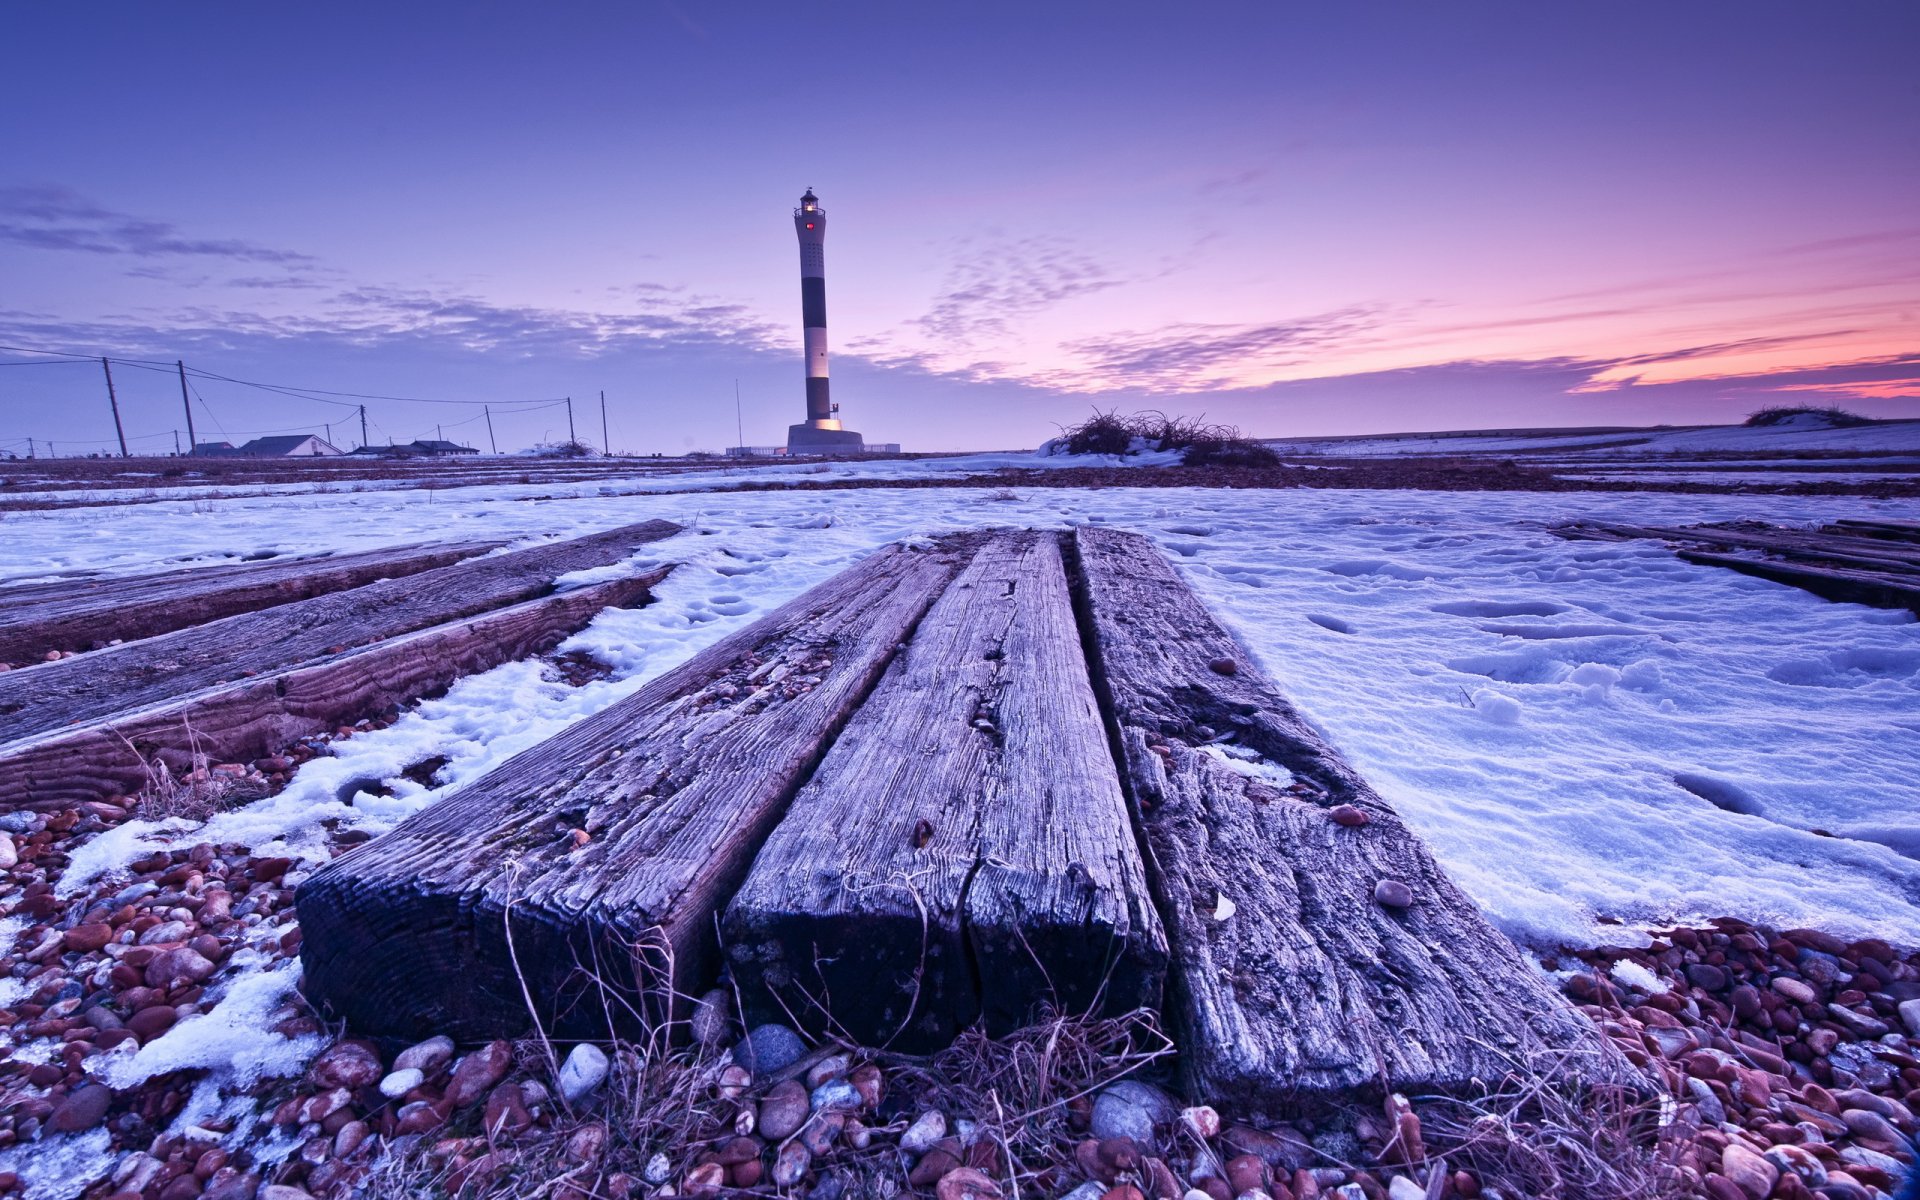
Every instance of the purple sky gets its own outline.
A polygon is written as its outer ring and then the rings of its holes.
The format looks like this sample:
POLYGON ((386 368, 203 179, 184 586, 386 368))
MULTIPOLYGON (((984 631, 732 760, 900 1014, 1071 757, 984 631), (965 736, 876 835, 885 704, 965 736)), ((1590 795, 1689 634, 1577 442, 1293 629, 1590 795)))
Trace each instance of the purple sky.
MULTIPOLYGON (((478 409, 573 394, 583 437, 598 442, 597 392, 606 390, 615 448, 671 453, 733 444, 736 379, 750 444, 778 442, 803 408, 794 199, 811 184, 829 213, 828 290, 835 396, 850 427, 915 450, 1030 446, 1096 407, 1201 412, 1261 435, 1734 420, 1765 404, 1814 400, 1885 416, 1920 416, 1920 6, 1899 2, 1388 5, 392 3, 154 5, 13 5, 0 106, 0 344, 173 361, 243 380, 462 403, 369 402, 374 441, 446 434, 486 447, 478 409)), ((31 435, 66 452, 112 444, 98 366, 0 367, 0 453, 31 435)), ((202 437, 334 426, 338 442, 357 441, 349 409, 201 379, 202 437)), ((135 448, 169 449, 182 412, 172 377, 129 367, 116 375, 135 448)), ((562 409, 496 415, 502 448, 565 435, 562 409)))

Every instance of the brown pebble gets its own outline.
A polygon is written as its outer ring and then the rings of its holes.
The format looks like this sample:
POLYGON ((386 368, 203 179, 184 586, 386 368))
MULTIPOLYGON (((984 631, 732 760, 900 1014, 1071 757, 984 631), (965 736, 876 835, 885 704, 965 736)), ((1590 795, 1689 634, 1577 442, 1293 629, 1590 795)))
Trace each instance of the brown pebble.
POLYGON ((1329 816, 1337 824, 1348 828, 1360 827, 1368 824, 1370 819, 1364 810, 1349 804, 1341 804, 1329 810, 1329 816))
POLYGON ((1224 676, 1235 676, 1238 671, 1238 664, 1234 659, 1226 657, 1211 659, 1208 665, 1210 670, 1217 674, 1224 676))
POLYGON ((997 1183, 991 1178, 980 1171, 961 1166, 942 1177, 937 1186, 936 1193, 938 1200, 1000 1200, 1003 1194, 997 1183))

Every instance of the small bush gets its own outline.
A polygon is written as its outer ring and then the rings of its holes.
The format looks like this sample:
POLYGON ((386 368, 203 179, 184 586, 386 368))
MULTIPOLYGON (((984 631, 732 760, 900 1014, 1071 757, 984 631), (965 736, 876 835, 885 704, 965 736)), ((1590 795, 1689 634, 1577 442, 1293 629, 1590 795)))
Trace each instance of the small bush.
POLYGON ((1835 427, 1848 427, 1859 426, 1873 423, 1872 419, 1835 406, 1821 406, 1801 405, 1797 406, 1776 406, 1764 408, 1749 415, 1744 422, 1745 426, 1760 427, 1784 425, 1800 416, 1813 416, 1821 418, 1829 425, 1835 427))
POLYGON ((1092 417, 1076 426, 1063 428, 1061 437, 1050 444, 1052 453, 1126 455, 1144 450, 1185 452, 1181 463, 1187 466, 1267 467, 1280 465, 1280 457, 1266 445, 1244 438, 1234 426, 1207 423, 1203 417, 1184 417, 1151 410, 1127 416, 1097 410, 1092 417))

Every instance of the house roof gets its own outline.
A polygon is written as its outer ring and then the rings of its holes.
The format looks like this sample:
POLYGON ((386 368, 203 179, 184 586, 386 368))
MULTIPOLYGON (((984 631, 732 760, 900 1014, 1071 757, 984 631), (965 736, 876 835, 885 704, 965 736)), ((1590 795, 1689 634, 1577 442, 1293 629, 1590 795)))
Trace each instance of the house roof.
POLYGON ((240 448, 240 453, 253 456, 284 456, 298 449, 309 442, 316 442, 332 453, 341 453, 324 439, 314 435, 280 435, 253 439, 240 448))
POLYGON ((432 439, 417 439, 410 445, 422 451, 434 452, 478 453, 475 448, 462 445, 451 441, 432 439))

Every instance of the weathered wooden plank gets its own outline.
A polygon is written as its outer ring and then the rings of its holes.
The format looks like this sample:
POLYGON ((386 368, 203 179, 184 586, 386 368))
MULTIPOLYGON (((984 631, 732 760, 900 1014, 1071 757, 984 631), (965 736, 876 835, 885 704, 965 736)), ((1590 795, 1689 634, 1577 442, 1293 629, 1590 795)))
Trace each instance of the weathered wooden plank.
POLYGON ((1024 531, 994 534, 940 599, 768 839, 726 915, 723 934, 735 981, 751 1014, 770 1021, 790 1012, 814 1029, 839 1031, 864 1044, 920 1050, 942 1047, 979 1018, 996 1032, 1026 1024, 1042 1000, 1068 1012, 1120 1012, 1158 1004, 1167 951, 1087 671, 1055 535, 1024 531))
POLYGON ((1854 535, 1904 543, 1911 545, 1920 545, 1920 521, 1900 520, 1887 518, 1867 519, 1854 519, 1842 518, 1828 525, 1827 529, 1854 535))
POLYGON ((162 766, 176 778, 205 763, 245 761, 277 752, 297 740, 444 690, 459 678, 550 649, 608 607, 631 607, 647 600, 649 589, 668 573, 665 569, 568 591, 359 648, 297 668, 212 687, 150 707, 0 745, 0 810, 54 811, 85 800, 116 794, 133 795, 152 781, 162 766))
POLYGON ((219 684, 300 665, 355 647, 548 595, 561 574, 616 562, 641 546, 680 531, 671 522, 651 521, 595 534, 476 559, 256 612, 238 614, 199 626, 0 676, 0 744, 149 707, 219 684))
POLYGON ((1171 1015, 1192 1095, 1278 1116, 1354 1090, 1458 1089, 1510 1073, 1513 1055, 1575 1049, 1595 1076, 1627 1071, 1589 1023, 1556 994, 1448 879, 1418 837, 1300 715, 1190 592, 1145 537, 1089 527, 1076 532, 1076 591, 1099 686, 1113 715, 1123 778, 1136 807, 1173 957, 1171 1015), (1375 890, 1388 880, 1406 886, 1407 898, 1375 890))
POLYGON ((385 578, 400 578, 447 565, 500 547, 502 540, 396 546, 347 555, 319 555, 183 569, 168 573, 101 578, 0 589, 0 663, 38 662, 48 651, 75 651, 172 632, 212 620, 357 587, 385 578))
POLYGON ((1920 576, 1871 571, 1683 549, 1675 550, 1678 557, 1696 564, 1721 567, 1752 576, 1797 587, 1829 600, 1889 608, 1904 608, 1920 614, 1920 576))
POLYGON ((366 1032, 403 1038, 443 1033, 459 1038, 512 1036, 528 1028, 531 1009, 550 1032, 605 1036, 610 1026, 631 1034, 645 1013, 671 1011, 671 997, 701 983, 713 968, 716 911, 807 774, 971 550, 966 540, 948 540, 928 549, 885 549, 643 687, 636 694, 505 763, 496 771, 317 873, 298 892, 306 993, 326 1010, 366 1032))
POLYGON ((1597 540, 1656 540, 1664 542, 1681 559, 1701 565, 1716 566, 1800 588, 1830 600, 1920 611, 1920 556, 1897 540, 1876 540, 1870 537, 1783 529, 1727 530, 1709 526, 1685 527, 1652 527, 1582 522, 1555 528, 1562 537, 1597 540))

